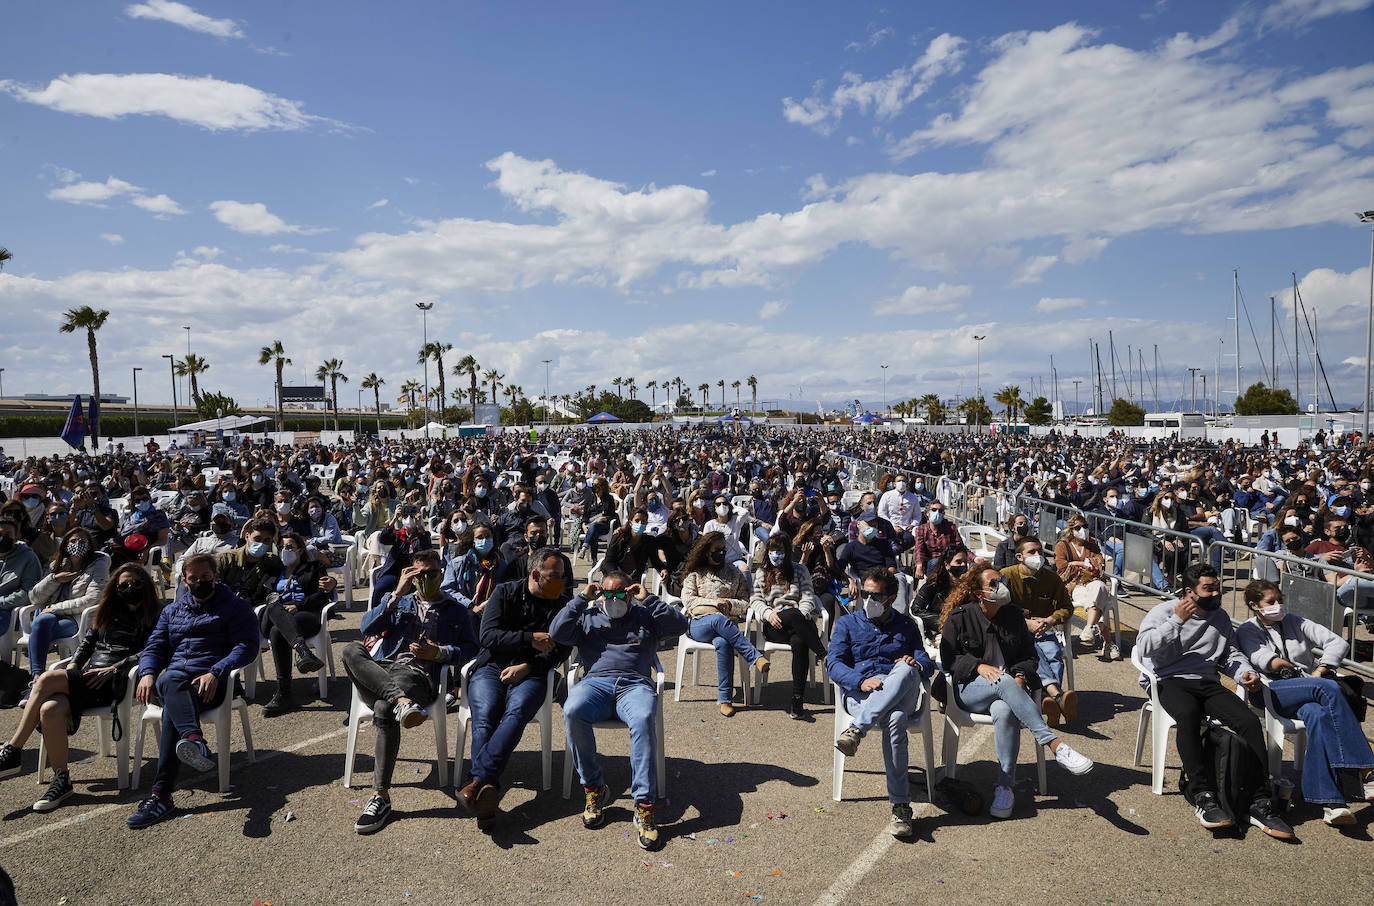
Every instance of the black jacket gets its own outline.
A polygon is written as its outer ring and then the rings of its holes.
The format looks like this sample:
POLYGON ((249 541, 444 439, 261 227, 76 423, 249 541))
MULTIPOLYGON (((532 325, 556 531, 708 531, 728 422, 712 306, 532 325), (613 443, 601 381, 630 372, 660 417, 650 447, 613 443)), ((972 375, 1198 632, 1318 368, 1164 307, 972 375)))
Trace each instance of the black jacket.
POLYGON ((499 668, 525 663, 531 664, 531 676, 541 677, 568 657, 570 648, 558 644, 549 654, 541 653, 533 645, 533 633, 548 631, 553 618, 571 598, 571 583, 566 583, 563 593, 556 600, 547 600, 530 594, 527 575, 517 580, 497 585, 490 595, 482 612, 479 638, 480 650, 477 656, 474 670, 490 663, 499 668))
MULTIPOLYGON (((977 667, 983 662, 986 639, 979 616, 973 612, 980 607, 978 601, 971 601, 950 613, 943 629, 940 644, 940 658, 943 669, 951 676, 956 688, 977 679, 977 667)), ((990 618, 990 627, 995 633, 1003 656, 1006 674, 1024 674, 1027 690, 1035 690, 1041 686, 1037 671, 1038 658, 1034 640, 1026 626, 1024 613, 1016 605, 1005 604, 990 618)))
POLYGON ((125 673, 138 663, 139 657, 153 630, 153 625, 143 625, 138 622, 136 615, 121 606, 115 608, 109 623, 102 629, 90 628, 80 641, 71 663, 72 669, 94 669, 116 666, 120 668, 118 672, 125 673))

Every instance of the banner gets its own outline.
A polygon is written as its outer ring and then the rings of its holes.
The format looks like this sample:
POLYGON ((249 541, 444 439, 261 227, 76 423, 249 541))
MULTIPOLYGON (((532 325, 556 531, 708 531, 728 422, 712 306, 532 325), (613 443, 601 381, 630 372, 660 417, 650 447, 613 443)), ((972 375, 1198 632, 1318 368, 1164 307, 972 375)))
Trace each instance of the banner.
POLYGON ((77 395, 73 399, 71 408, 60 437, 73 448, 78 449, 82 448, 87 428, 86 421, 81 402, 81 396, 77 395))

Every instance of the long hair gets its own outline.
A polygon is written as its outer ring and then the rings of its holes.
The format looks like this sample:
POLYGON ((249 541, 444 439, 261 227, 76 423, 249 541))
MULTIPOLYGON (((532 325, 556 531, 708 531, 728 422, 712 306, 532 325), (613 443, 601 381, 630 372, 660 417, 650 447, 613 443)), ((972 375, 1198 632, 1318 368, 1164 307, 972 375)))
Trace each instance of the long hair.
POLYGON ((965 575, 954 587, 944 601, 939 620, 939 626, 942 631, 951 612, 971 600, 977 600, 981 587, 981 576, 987 571, 996 571, 988 559, 977 559, 965 575))
POLYGON ((117 589, 120 582, 125 576, 134 575, 138 580, 142 593, 135 609, 139 623, 145 627, 155 625, 162 607, 162 603, 157 594, 151 577, 143 566, 132 561, 121 565, 112 572, 109 579, 102 592, 94 614, 93 625, 96 630, 103 630, 110 622, 118 608, 127 606, 118 598, 117 589))
POLYGON ((70 564, 70 569, 81 571, 99 555, 99 551, 95 545, 93 538, 89 530, 82 526, 74 526, 66 531, 58 541, 57 550, 49 567, 50 572, 55 573, 63 571, 59 568, 65 564, 70 564), (85 536, 87 543, 87 552, 78 562, 71 559, 68 555, 66 549, 68 542, 75 536, 85 536))
POLYGON ((763 592, 767 593, 775 585, 790 585, 794 580, 795 574, 792 555, 792 545, 784 534, 778 533, 769 537, 765 545, 763 565, 763 592), (780 566, 774 567, 767 557, 768 550, 780 548, 784 555, 780 566))
POLYGON ((725 565, 724 561, 719 568, 711 563, 708 555, 711 548, 718 542, 724 545, 725 537, 723 533, 715 532, 709 532, 703 534, 696 540, 686 557, 682 567, 682 576, 695 572, 704 572, 715 573, 724 571, 725 565))

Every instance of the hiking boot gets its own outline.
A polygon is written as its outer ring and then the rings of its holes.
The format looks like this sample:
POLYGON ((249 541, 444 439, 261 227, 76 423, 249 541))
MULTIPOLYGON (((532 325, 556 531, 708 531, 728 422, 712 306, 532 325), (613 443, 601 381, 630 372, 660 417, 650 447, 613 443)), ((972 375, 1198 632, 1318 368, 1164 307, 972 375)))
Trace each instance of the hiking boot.
POLYGON ((1288 840, 1296 839, 1296 835, 1291 827, 1273 806, 1272 800, 1266 798, 1254 800, 1249 811, 1250 823, 1254 826, 1259 828, 1266 834, 1277 839, 1288 840))
POLYGON ((217 765, 210 752, 207 745, 202 737, 189 737, 181 739, 176 745, 175 752, 178 759, 192 769, 200 773, 207 773, 215 769, 217 765))
POLYGON ((295 649, 296 659, 295 663, 297 671, 303 675, 308 675, 316 673, 324 668, 324 663, 306 643, 302 642, 295 649))
POLYGON ((1062 692, 1057 698, 1058 705, 1064 720, 1069 721, 1076 719, 1078 713, 1077 704, 1077 696, 1075 692, 1071 690, 1067 690, 1062 692))
POLYGON ((994 789, 993 801, 989 809, 989 814, 993 817, 1001 819, 1009 818, 1013 812, 1015 799, 1013 790, 1010 786, 997 785, 994 789))
POLYGON ((856 727, 851 726, 842 732, 835 742, 835 748, 848 758, 855 755, 863 738, 862 732, 856 727))
POLYGON ((167 819, 172 814, 173 806, 169 797, 165 799, 157 795, 153 795, 142 801, 134 813, 126 821, 126 826, 132 829, 139 829, 153 825, 167 819))
POLYGON ((33 804, 33 810, 39 812, 47 812, 55 809, 74 792, 70 777, 69 771, 55 772, 54 777, 47 790, 38 801, 33 804))
POLYGON ((719 705, 719 709, 721 714, 726 717, 730 717, 734 715, 736 710, 732 703, 728 702, 721 702, 719 705))
POLYGON ((396 718, 403 728, 412 729, 421 725, 427 718, 422 709, 415 702, 408 700, 402 704, 396 705, 396 718))
POLYGON ((913 812, 910 803, 893 804, 891 818, 889 824, 889 831, 894 837, 903 838, 913 836, 913 812))
POLYGON ((267 718, 273 718, 294 710, 294 702, 292 696, 284 694, 280 691, 272 696, 264 705, 262 709, 262 717, 267 718))
POLYGON ((1209 829, 1216 829, 1229 827, 1233 826, 1233 821, 1221 807, 1215 792, 1205 791, 1197 794, 1194 799, 1195 813, 1202 827, 1209 829))
POLYGON ((1356 819, 1353 813, 1348 807, 1343 806, 1331 807, 1324 807, 1323 822, 1329 826, 1346 826, 1356 824, 1356 819))
POLYGON ((642 849, 652 851, 659 849, 662 844, 660 833, 655 823, 652 805, 636 803, 633 823, 636 830, 639 844, 642 849))
POLYGON ((355 823, 355 832, 362 835, 374 833, 382 829, 389 820, 392 811, 389 798, 378 793, 374 793, 360 816, 355 823))
POLYGON ((1061 714, 1060 706, 1057 700, 1047 695, 1042 700, 1042 711, 1046 724, 1051 727, 1056 727, 1059 725, 1061 714))
POLYGON ((501 796, 499 788, 492 784, 483 784, 476 794, 474 815, 480 821, 487 820, 493 817, 497 812, 501 796))
POLYGON ((0 745, 0 779, 19 774, 22 770, 22 751, 7 742, 0 745))
POLYGON ((586 799, 582 820, 584 828, 591 829, 599 828, 605 822, 604 808, 609 796, 609 789, 607 785, 603 784, 596 787, 584 787, 586 799))

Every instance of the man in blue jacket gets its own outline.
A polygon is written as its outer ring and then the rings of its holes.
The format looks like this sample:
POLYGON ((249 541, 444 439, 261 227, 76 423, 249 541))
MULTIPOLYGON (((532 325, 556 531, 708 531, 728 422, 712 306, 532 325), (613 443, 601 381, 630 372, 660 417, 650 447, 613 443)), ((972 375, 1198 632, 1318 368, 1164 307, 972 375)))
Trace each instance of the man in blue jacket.
POLYGON ((861 610, 840 616, 832 633, 827 661, 828 674, 843 690, 845 710, 852 716, 853 724, 842 732, 834 746, 846 756, 854 756, 865 733, 880 726, 884 729, 882 748, 892 817, 888 828, 895 837, 908 837, 913 833, 908 776, 907 724, 920 699, 922 678, 929 678, 936 668, 925 653, 921 636, 914 619, 893 610, 898 590, 896 577, 880 566, 867 572, 863 577, 861 610))
POLYGON ((354 827, 358 834, 376 833, 388 822, 391 812, 389 788, 399 747, 401 727, 414 728, 428 719, 422 709, 434 702, 443 691, 437 687, 441 664, 458 669, 478 652, 468 610, 440 589, 442 570, 438 551, 426 548, 412 554, 412 564, 401 572, 398 586, 363 617, 360 633, 372 643, 352 642, 342 651, 342 664, 364 703, 372 709, 375 742, 374 793, 354 827))
POLYGON ((687 630, 689 621, 679 609, 650 594, 621 571, 612 570, 599 583, 589 583, 585 595, 577 595, 555 616, 548 632, 556 643, 576 647, 586 675, 573 686, 563 709, 569 747, 587 798, 581 822, 590 830, 604 824, 604 807, 609 794, 597 756, 593 725, 600 720, 619 719, 629 726, 635 826, 640 847, 654 851, 663 845, 652 814, 657 796, 655 768, 658 742, 655 721, 658 704, 651 675, 660 641, 673 639, 687 630))
POLYGON ((136 699, 145 706, 152 700, 154 689, 163 709, 157 770, 150 795, 127 821, 128 828, 144 828, 168 818, 172 811, 172 793, 181 762, 202 773, 216 768, 201 730, 199 714, 220 705, 225 696, 235 694, 230 687, 230 673, 255 661, 259 651, 258 621, 250 606, 219 581, 214 557, 208 554, 196 554, 186 558, 181 569, 185 591, 163 610, 139 660, 136 699))

